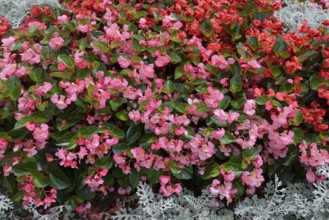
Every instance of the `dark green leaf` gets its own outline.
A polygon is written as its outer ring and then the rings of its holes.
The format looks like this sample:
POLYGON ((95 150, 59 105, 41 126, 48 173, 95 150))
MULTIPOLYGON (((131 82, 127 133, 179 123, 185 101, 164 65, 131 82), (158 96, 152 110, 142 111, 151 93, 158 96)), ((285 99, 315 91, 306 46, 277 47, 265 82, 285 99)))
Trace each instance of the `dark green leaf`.
POLYGON ((129 127, 127 132, 126 135, 126 140, 128 145, 130 145, 138 141, 142 134, 141 129, 142 128, 138 125, 133 125, 129 127))
POLYGON ((214 162, 216 163, 212 163, 210 166, 209 165, 206 169, 202 178, 207 179, 214 178, 212 177, 217 177, 220 173, 220 165, 219 167, 218 163, 214 162))
POLYGON ((77 133, 79 137, 83 136, 84 137, 90 137, 92 135, 97 133, 98 131, 98 127, 94 126, 84 126, 80 128, 77 133))
POLYGON ((48 179, 39 171, 35 170, 31 170, 30 172, 32 176, 32 181, 35 186, 39 188, 43 188, 47 186, 49 183, 48 179))
POLYGON ((49 163, 48 165, 47 163, 47 169, 49 177, 50 185, 52 187, 59 190, 64 189, 70 186, 71 184, 70 180, 66 174, 61 170, 57 164, 53 163, 49 163))
POLYGON ((131 173, 128 177, 129 182, 131 186, 135 188, 135 186, 136 188, 138 184, 140 179, 139 174, 134 168, 131 172, 131 173))
POLYGON ((211 23, 210 19, 206 19, 200 26, 200 29, 204 36, 208 38, 213 36, 214 34, 214 30, 211 23))
POLYGON ((235 136, 231 134, 232 133, 226 131, 225 135, 223 136, 221 140, 220 139, 221 144, 228 144, 232 143, 236 140, 235 136))
POLYGON ((19 78, 16 75, 11 77, 5 82, 7 82, 8 94, 10 98, 14 101, 16 101, 21 94, 21 83, 19 78))

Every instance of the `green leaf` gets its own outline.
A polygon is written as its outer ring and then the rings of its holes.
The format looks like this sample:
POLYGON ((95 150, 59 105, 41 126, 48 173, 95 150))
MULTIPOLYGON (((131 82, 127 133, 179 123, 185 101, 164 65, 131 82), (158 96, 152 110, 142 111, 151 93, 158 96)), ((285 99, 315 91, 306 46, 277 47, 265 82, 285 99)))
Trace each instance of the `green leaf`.
POLYGON ((138 141, 142 134, 141 129, 142 128, 138 125, 133 125, 129 127, 127 132, 126 135, 126 140, 128 145, 130 145, 138 141))
POLYGON ((73 69, 75 64, 74 59, 71 57, 67 55, 63 54, 61 56, 60 54, 57 58, 58 63, 59 62, 63 62, 69 69, 73 69))
POLYGON ((170 62, 176 64, 182 62, 182 59, 178 52, 171 51, 169 52, 168 53, 168 54, 170 58, 170 62))
POLYGON ((128 112, 126 111, 120 111, 119 113, 118 111, 115 115, 116 117, 122 121, 128 121, 128 112))
POLYGON ((159 182, 159 178, 161 174, 160 171, 157 171, 152 169, 148 169, 147 176, 147 180, 152 184, 158 183, 159 182))
POLYGON ((138 41, 134 39, 132 41, 132 46, 134 51, 139 52, 141 51, 141 47, 138 41))
POLYGON ((312 75, 309 80, 310 80, 310 85, 313 91, 314 90, 318 90, 322 84, 323 83, 323 79, 322 79, 316 75, 312 75))
POLYGON ((240 75, 236 74, 234 74, 232 78, 230 80, 230 90, 233 94, 234 93, 238 92, 242 90, 242 81, 240 75))
POLYGON ((303 133, 301 129, 300 128, 296 128, 296 127, 291 130, 294 132, 294 135, 292 139, 293 139, 293 143, 296 145, 300 143, 301 143, 301 142, 303 139, 303 133))
POLYGON ((232 100, 231 103, 232 107, 236 109, 240 109, 244 106, 245 100, 242 96, 241 98, 240 98, 236 100, 232 100))
POLYGON ((125 98, 121 98, 119 99, 112 99, 110 102, 111 109, 114 111, 117 111, 119 107, 123 104, 127 103, 127 99, 125 98))
POLYGON ((13 165, 13 169, 15 176, 22 176, 29 175, 30 173, 30 171, 37 170, 37 167, 35 162, 34 161, 31 161, 27 162, 19 163, 14 166, 13 165))
POLYGON ((72 76, 72 73, 70 72, 53 72, 49 74, 51 75, 50 76, 55 78, 59 78, 65 80, 70 80, 72 76))
POLYGON ((84 38, 83 38, 79 40, 78 43, 79 48, 81 51, 85 51, 86 48, 88 48, 90 43, 84 38))
POLYGON ((110 50, 110 48, 108 44, 102 41, 94 41, 92 42, 95 47, 100 50, 104 52, 104 53, 108 53, 110 50))
POLYGON ((48 163, 46 169, 48 173, 49 176, 50 186, 56 189, 60 190, 68 188, 71 184, 69 177, 61 170, 57 164, 53 163, 48 163))
POLYGON ((47 76, 45 72, 42 68, 34 68, 30 74, 29 75, 30 78, 35 82, 44 82, 44 80, 45 80, 47 76))
POLYGON ((94 199, 96 195, 96 191, 92 192, 90 188, 90 187, 86 186, 88 185, 84 185, 80 187, 75 190, 76 194, 80 197, 85 200, 90 200, 94 199))
POLYGON ((176 67, 174 77, 175 75, 175 79, 178 79, 185 75, 184 68, 184 66, 182 65, 180 66, 178 66, 176 67))
POLYGON ((77 133, 79 137, 90 137, 92 135, 97 133, 98 131, 98 127, 94 126, 84 126, 80 128, 77 133))
POLYGON ((224 110, 228 107, 231 101, 231 97, 229 96, 227 96, 225 95, 223 100, 219 103, 219 108, 223 109, 224 110))
POLYGON ((139 174, 136 169, 134 169, 130 172, 132 173, 128 176, 128 180, 131 186, 135 188, 135 186, 136 188, 138 184, 140 179, 139 174))
POLYGON ((135 19, 138 19, 144 16, 148 15, 148 12, 143 10, 140 10, 135 13, 133 15, 135 19))
POLYGON ((174 177, 175 176, 177 179, 182 180, 187 180, 192 179, 193 175, 193 170, 192 166, 186 166, 185 168, 180 171, 182 172, 180 172, 176 174, 177 173, 172 173, 174 177))
POLYGON ((294 122, 297 124, 299 124, 303 122, 303 115, 301 110, 296 110, 296 114, 294 118, 294 122))
POLYGON ((239 23, 237 22, 233 22, 230 27, 231 31, 231 33, 233 40, 236 40, 234 41, 241 39, 242 37, 242 30, 239 23))
POLYGON ((21 83, 18 77, 16 75, 11 77, 5 82, 7 83, 8 93, 9 97, 14 101, 16 101, 21 94, 21 83))
POLYGON ((129 146, 125 143, 119 143, 115 145, 112 147, 112 149, 114 153, 118 153, 120 154, 124 152, 129 149, 129 146))
POLYGON ((249 60, 249 56, 247 52, 247 50, 246 52, 243 48, 244 46, 242 42, 239 42, 236 47, 238 52, 245 60, 249 60))
POLYGON ((56 118, 56 122, 55 122, 57 130, 60 131, 62 131, 67 129, 77 124, 77 123, 83 119, 83 115, 79 112, 75 111, 71 112, 65 112, 65 113, 60 115, 56 118), (63 120, 65 120, 65 122, 63 125, 63 120))
POLYGON ((276 56, 279 57, 286 58, 290 58, 290 55, 287 49, 288 48, 286 43, 283 41, 281 35, 276 41, 274 45, 273 50, 276 56))
POLYGON ((23 47, 21 43, 19 42, 15 42, 11 47, 11 52, 15 52, 19 50, 23 49, 23 47))
POLYGON ((106 156, 102 158, 97 158, 95 162, 95 166, 100 168, 104 168, 109 169, 112 167, 113 163, 112 157, 108 156, 106 156))
POLYGON ((240 164, 238 164, 231 162, 226 162, 223 164, 222 165, 225 170, 225 171, 229 172, 230 171, 234 171, 235 175, 235 176, 239 176, 241 175, 243 170, 242 169, 239 165, 240 164))
POLYGON ((223 136, 221 140, 220 139, 221 144, 228 144, 232 143, 236 140, 235 136, 231 134, 232 133, 226 131, 225 135, 223 136))
POLYGON ((204 36, 208 38, 213 36, 214 34, 214 30, 211 23, 210 19, 206 19, 200 26, 200 29, 204 36))
POLYGON ((30 172, 32 176, 32 181, 35 186, 39 188, 43 188, 47 186, 49 184, 49 180, 39 171, 35 170, 31 170, 30 172))
POLYGON ((168 165, 170 169, 173 174, 179 174, 182 170, 177 166, 176 162, 172 161, 170 161, 169 160, 168 165))
POLYGON ((120 139, 124 139, 125 138, 125 134, 124 131, 123 131, 119 128, 114 125, 110 124, 108 125, 103 125, 99 130, 99 132, 105 132, 103 131, 107 130, 109 131, 111 136, 116 137, 120 139))
POLYGON ((257 159, 256 158, 259 154, 259 150, 255 147, 252 148, 243 150, 242 153, 242 157, 248 159, 253 160, 257 159))
POLYGON ((185 103, 175 102, 174 101, 173 106, 175 109, 177 111, 183 114, 187 114, 188 112, 187 110, 189 105, 185 103))
POLYGON ((269 100, 265 97, 267 96, 260 96, 256 98, 255 101, 257 105, 265 105, 265 103, 269 100))
POLYGON ((258 42, 256 37, 252 36, 248 36, 247 38, 247 42, 250 48, 254 51, 258 49, 258 42))
POLYGON ((162 90, 164 93, 169 94, 173 93, 175 89, 174 83, 172 81, 168 80, 167 80, 164 85, 163 89, 162 90))
POLYGON ((216 177, 220 174, 220 167, 217 162, 213 163, 209 166, 206 169, 203 176, 201 177, 204 179, 208 179, 216 177))

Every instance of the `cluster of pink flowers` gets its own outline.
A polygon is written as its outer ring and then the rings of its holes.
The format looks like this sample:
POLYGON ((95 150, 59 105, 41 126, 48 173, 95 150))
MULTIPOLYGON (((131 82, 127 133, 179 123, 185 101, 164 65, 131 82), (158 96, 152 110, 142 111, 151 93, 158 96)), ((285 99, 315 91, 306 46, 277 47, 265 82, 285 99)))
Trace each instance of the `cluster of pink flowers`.
POLYGON ((174 193, 179 194, 182 190, 182 185, 181 187, 180 183, 172 184, 170 184, 170 176, 161 176, 159 177, 161 186, 159 192, 163 194, 163 195, 167 197, 173 194, 174 193))

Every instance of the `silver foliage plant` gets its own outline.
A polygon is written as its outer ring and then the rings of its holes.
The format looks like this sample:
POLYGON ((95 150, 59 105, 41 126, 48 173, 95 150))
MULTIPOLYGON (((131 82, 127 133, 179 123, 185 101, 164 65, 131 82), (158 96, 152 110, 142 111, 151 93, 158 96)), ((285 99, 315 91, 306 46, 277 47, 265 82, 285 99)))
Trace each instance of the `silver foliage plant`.
POLYGON ((274 182, 269 182, 266 186, 264 198, 258 198, 255 194, 252 198, 247 198, 237 205, 234 211, 235 215, 240 219, 247 220, 267 220, 272 219, 277 220, 290 219, 321 220, 325 220, 329 219, 329 165, 317 168, 317 174, 325 176, 326 179, 313 185, 301 183, 290 184, 285 188, 281 188, 283 187, 277 176, 274 182))
POLYGON ((165 198, 158 194, 154 194, 150 186, 145 183, 139 183, 137 190, 138 207, 136 209, 121 207, 112 218, 114 220, 206 220, 231 220, 235 219, 244 220, 288 220, 293 219, 304 220, 325 220, 329 219, 329 166, 324 166, 317 169, 317 174, 326 177, 323 181, 312 184, 298 183, 290 184, 285 188, 276 176, 274 181, 268 182, 265 188, 265 193, 264 198, 260 198, 255 195, 240 202, 234 210, 235 217, 232 212, 224 208, 222 202, 218 207, 213 207, 214 197, 206 189, 200 197, 194 197, 191 191, 183 190, 182 195, 165 198))
POLYGON ((13 205, 12 201, 6 196, 4 195, 0 195, 0 219, 4 219, 6 218, 6 214, 8 211, 13 209, 14 208, 13 205))
POLYGON ((15 209, 12 202, 8 197, 4 195, 0 195, 0 219, 5 219, 12 220, 23 219, 20 216, 24 210, 29 213, 28 214, 30 219, 33 220, 56 220, 60 219, 65 220, 69 220, 74 219, 74 214, 72 209, 71 206, 65 204, 65 205, 56 206, 49 209, 47 214, 42 214, 38 212, 37 208, 33 205, 31 205, 15 209))
POLYGON ((22 22, 23 22, 25 17, 29 12, 33 5, 38 5, 43 6, 48 5, 53 8, 60 8, 62 7, 58 0, 0 0, 0 16, 1 16, 9 20, 13 29, 17 29, 22 22))
POLYGON ((169 198, 164 198, 158 194, 154 194, 150 186, 145 183, 141 182, 140 183, 137 188, 138 207, 136 209, 126 208, 122 208, 115 213, 117 214, 111 218, 114 220, 192 220, 196 219, 201 220, 233 220, 233 212, 221 208, 222 206, 215 207, 211 205, 214 201, 214 197, 205 190, 200 197, 196 197, 189 191, 184 189, 180 196, 173 196, 169 198))
POLYGON ((284 29, 286 32, 291 31, 298 33, 298 29, 302 24, 303 19, 308 21, 308 25, 314 29, 316 29, 321 26, 323 21, 329 20, 329 9, 322 9, 321 6, 315 6, 313 2, 307 1, 303 2, 299 2, 296 0, 284 0, 286 6, 277 11, 274 12, 274 16, 278 17, 280 21, 284 23, 285 26, 284 29))

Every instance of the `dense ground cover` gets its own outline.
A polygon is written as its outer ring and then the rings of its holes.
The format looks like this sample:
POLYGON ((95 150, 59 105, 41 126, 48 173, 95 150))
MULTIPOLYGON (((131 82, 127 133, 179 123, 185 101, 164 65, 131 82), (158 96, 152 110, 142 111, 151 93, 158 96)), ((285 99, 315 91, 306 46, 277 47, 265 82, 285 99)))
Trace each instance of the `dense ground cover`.
POLYGON ((34 6, 22 25, 16 30, 10 29, 7 19, 0 19, 0 153, 2 172, 1 184, 9 190, 12 201, 26 205, 33 204, 44 209, 66 202, 82 214, 89 212, 90 203, 96 196, 113 194, 128 195, 135 190, 140 181, 147 181, 166 197, 181 193, 183 186, 197 193, 209 186, 209 192, 230 206, 244 197, 256 193, 261 195, 264 183, 278 175, 284 184, 306 180, 311 183, 321 181, 324 177, 315 173, 316 168, 329 163, 328 145, 329 63, 329 50, 328 19, 318 29, 310 28, 305 20, 297 32, 289 32, 273 13, 283 7, 283 2, 258 0, 189 1, 185 0, 139 1, 78 0, 66 2, 66 9, 55 10, 48 7, 34 6))

